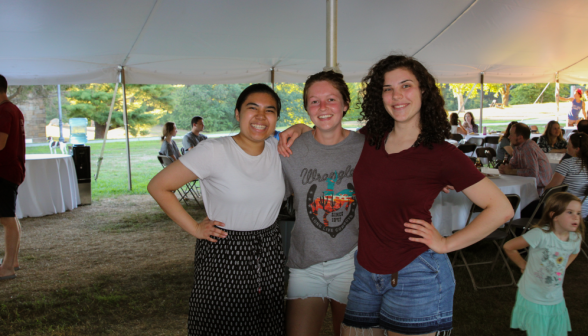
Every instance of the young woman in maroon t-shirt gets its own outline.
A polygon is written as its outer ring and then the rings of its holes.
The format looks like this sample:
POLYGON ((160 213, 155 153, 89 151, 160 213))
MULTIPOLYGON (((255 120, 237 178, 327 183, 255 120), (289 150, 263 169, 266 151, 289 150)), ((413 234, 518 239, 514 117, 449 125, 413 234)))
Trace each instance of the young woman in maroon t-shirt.
MULTIPOLYGON (((466 156, 454 146, 444 141, 450 136, 450 126, 444 108, 444 101, 432 75, 416 60, 403 56, 390 56, 375 64, 363 81, 362 119, 368 122, 361 132, 367 136, 361 156, 354 172, 354 180, 359 208, 359 247, 355 262, 355 271, 342 330, 344 335, 363 335, 363 329, 370 329, 374 335, 428 335, 452 329, 453 296, 455 285, 452 268, 446 253, 466 247, 482 239, 513 216, 513 210, 503 193, 489 180, 479 173, 466 156), (453 185, 458 192, 462 191, 475 203, 485 209, 469 226, 448 238, 441 236, 431 223, 430 209, 438 193, 447 185, 453 185)), ((296 131, 285 131, 285 137, 297 138, 296 131)), ((281 140, 281 152, 288 146, 281 140)))

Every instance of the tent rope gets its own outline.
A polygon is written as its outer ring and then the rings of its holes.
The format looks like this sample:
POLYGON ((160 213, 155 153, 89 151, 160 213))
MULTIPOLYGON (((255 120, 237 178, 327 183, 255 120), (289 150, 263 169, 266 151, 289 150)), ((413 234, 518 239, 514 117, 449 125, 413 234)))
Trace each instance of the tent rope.
POLYGON ((472 8, 479 0, 474 0, 468 7, 447 26, 432 39, 417 51, 411 56, 414 57, 421 51, 429 45, 434 41, 446 31, 456 22, 472 8))

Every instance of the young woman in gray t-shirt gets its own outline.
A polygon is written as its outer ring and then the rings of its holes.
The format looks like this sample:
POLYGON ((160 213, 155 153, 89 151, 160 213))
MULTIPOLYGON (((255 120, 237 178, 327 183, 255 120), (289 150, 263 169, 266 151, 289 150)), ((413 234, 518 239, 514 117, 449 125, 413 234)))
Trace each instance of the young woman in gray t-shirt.
POLYGON ((287 296, 287 335, 318 335, 329 305, 332 310, 334 335, 338 335, 345 312, 349 290, 355 268, 354 257, 358 240, 358 218, 353 181, 353 173, 364 144, 364 136, 342 128, 342 119, 349 108, 350 94, 342 75, 331 71, 324 71, 311 76, 306 81, 303 94, 304 106, 315 126, 314 131, 305 125, 296 126, 307 130, 293 145, 289 157, 282 157, 282 166, 286 181, 287 195, 294 194, 296 220, 292 233, 287 265, 290 269, 287 296))

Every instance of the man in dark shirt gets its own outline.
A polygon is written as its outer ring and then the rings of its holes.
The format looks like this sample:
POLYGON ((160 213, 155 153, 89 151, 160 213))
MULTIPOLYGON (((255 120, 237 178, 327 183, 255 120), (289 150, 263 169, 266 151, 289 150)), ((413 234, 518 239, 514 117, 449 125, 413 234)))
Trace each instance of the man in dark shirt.
POLYGON ((25 174, 25 143, 24 120, 22 112, 7 99, 7 82, 5 77, 0 74, 0 223, 4 227, 5 239, 5 254, 0 269, 0 280, 7 280, 16 278, 15 271, 19 269, 18 254, 20 239, 20 224, 15 214, 17 191, 19 185, 23 182, 25 174))
POLYGON ((191 131, 186 134, 183 138, 182 143, 184 151, 188 151, 194 147, 198 145, 198 143, 208 138, 204 135, 199 133, 204 130, 203 118, 199 116, 194 116, 191 121, 192 127, 191 131))

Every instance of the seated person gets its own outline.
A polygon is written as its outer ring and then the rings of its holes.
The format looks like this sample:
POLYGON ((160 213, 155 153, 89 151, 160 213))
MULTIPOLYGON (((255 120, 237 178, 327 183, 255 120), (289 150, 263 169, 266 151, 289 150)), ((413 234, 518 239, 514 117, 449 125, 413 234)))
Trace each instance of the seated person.
POLYGON ((451 127, 451 134, 457 134, 466 135, 467 131, 460 125, 459 120, 458 114, 454 112, 450 114, 449 119, 451 127))
POLYGON ((565 153, 567 148, 567 141, 563 137, 561 128, 558 122, 554 121, 550 121, 546 126, 544 134, 539 138, 538 143, 539 147, 546 153, 565 153))
MULTIPOLYGON (((588 134, 588 120, 581 120, 577 125, 577 130, 574 130, 572 134, 576 133, 577 132, 582 132, 588 134)), ((571 157, 569 153, 566 152, 562 159, 563 162, 563 160, 571 157)))
POLYGON ((508 156, 512 156, 513 152, 513 150, 511 146, 509 138, 510 134, 510 130, 513 125, 517 123, 516 121, 511 121, 508 125, 504 133, 499 139, 499 143, 497 147, 496 154, 496 160, 499 162, 503 161, 506 157, 508 154, 508 156))
POLYGON ((173 161, 177 160, 181 155, 176 143, 173 138, 177 133, 177 129, 174 122, 166 122, 163 128, 163 136, 161 137, 162 143, 160 151, 160 155, 164 155, 172 158, 173 161))
MULTIPOLYGON (((588 184, 588 134, 581 132, 576 132, 571 135, 567 147, 567 151, 571 158, 561 161, 557 167, 551 180, 545 188, 548 189, 563 184, 568 184, 568 192, 578 197, 582 200, 584 197, 584 192, 588 184)), ((588 215, 588 201, 582 205, 582 214, 584 218, 588 215)))
POLYGON ((464 123, 459 122, 459 126, 461 126, 467 133, 465 134, 474 133, 479 133, 478 125, 475 122, 474 115, 470 112, 466 112, 464 116, 464 123))
POLYGON ((204 128, 203 122, 203 118, 199 116, 194 116, 191 121, 192 128, 190 132, 189 132, 183 137, 182 144, 185 151, 188 151, 194 147, 200 142, 207 139, 206 135, 200 134, 204 128))
POLYGON ((517 123, 511 127, 509 139, 513 150, 513 155, 509 163, 501 165, 499 168, 501 174, 524 176, 535 177, 536 179, 538 193, 541 194, 544 188, 549 182, 552 176, 552 170, 548 159, 546 155, 536 143, 530 139, 530 129, 525 123, 517 123))

